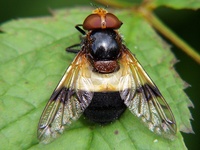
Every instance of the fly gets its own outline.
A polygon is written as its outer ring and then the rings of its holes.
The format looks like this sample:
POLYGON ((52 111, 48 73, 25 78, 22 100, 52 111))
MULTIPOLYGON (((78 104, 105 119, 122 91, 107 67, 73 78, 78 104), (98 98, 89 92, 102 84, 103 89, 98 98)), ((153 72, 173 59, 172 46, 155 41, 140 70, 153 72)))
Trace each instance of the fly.
POLYGON ((118 30, 121 27, 122 23, 114 14, 108 12, 102 8, 97 8, 84 20, 83 24, 79 24, 74 27, 84 35, 81 45, 81 51, 76 51, 74 48, 77 44, 67 48, 67 51, 76 52, 77 54, 73 61, 64 74, 58 85, 51 96, 41 116, 38 127, 38 138, 41 142, 46 143, 50 142, 61 133, 74 121, 78 120, 82 114, 95 123, 105 124, 112 122, 120 117, 127 108, 131 111, 130 112, 142 120, 142 121, 152 132, 169 137, 176 134, 176 123, 172 111, 157 87, 144 70, 136 58, 124 44, 118 30))

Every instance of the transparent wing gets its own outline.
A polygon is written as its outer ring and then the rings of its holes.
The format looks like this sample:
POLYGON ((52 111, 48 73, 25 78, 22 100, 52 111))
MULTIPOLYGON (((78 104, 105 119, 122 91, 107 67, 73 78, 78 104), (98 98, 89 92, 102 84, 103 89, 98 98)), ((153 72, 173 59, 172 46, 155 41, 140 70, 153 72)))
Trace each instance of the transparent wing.
POLYGON ((84 66, 86 66, 87 62, 86 63, 85 55, 80 52, 75 58, 74 60, 67 70, 59 83, 57 87, 54 91, 43 112, 40 119, 38 126, 38 138, 41 142, 45 143, 49 143, 61 133, 63 132, 63 131, 67 126, 64 125, 70 125, 72 121, 77 120, 90 103, 93 96, 93 92, 91 92, 86 88, 92 86, 92 84, 89 78, 85 78, 84 75, 84 66), (80 87, 85 87, 85 89, 83 90, 78 88, 80 87), (78 84, 77 80, 79 80, 78 84))
POLYGON ((123 98, 125 104, 134 115, 141 119, 150 130, 156 133, 164 136, 171 139, 176 132, 176 123, 173 115, 171 110, 169 106, 162 95, 161 94, 159 90, 147 74, 139 63, 137 59, 132 55, 128 49, 125 49, 122 56, 123 57, 120 63, 121 63, 124 69, 124 74, 128 74, 127 75, 123 77, 120 83, 122 90, 120 93, 121 95, 122 100, 123 98))

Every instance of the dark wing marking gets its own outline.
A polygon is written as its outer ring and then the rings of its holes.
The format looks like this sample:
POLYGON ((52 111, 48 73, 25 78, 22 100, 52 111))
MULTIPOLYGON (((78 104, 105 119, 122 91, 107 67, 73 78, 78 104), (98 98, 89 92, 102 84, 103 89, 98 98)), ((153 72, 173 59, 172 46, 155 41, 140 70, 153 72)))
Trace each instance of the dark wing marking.
POLYGON ((38 126, 38 138, 41 142, 45 143, 49 143, 61 133, 62 133, 66 126, 64 125, 70 125, 72 121, 77 120, 90 103, 93 96, 93 92, 90 92, 87 88, 92 86, 92 84, 89 78, 84 78, 84 66, 87 62, 86 63, 85 55, 80 52, 75 58, 74 60, 65 73, 58 85, 54 91, 41 116, 38 126), (85 87, 84 91, 78 88, 82 86, 85 87), (79 83, 77 83, 77 80, 79 80, 79 83))
POLYGON ((161 94, 159 90, 144 70, 136 58, 131 54, 129 50, 125 48, 122 55, 122 60, 121 58, 120 62, 122 65, 124 72, 124 74, 128 74, 124 77, 122 77, 120 84, 122 88, 121 94, 121 98, 123 99, 125 104, 134 115, 141 119, 150 130, 158 134, 164 135, 164 136, 169 138, 173 138, 173 136, 176 132, 176 123, 173 115, 171 110, 169 106, 162 95, 161 94), (126 88, 129 87, 128 89, 126 88))

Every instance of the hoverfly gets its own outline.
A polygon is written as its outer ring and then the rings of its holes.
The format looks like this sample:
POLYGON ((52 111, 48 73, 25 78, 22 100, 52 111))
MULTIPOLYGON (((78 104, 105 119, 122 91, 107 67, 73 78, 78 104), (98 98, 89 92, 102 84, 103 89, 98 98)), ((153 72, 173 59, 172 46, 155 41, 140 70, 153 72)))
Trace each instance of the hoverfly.
MULTIPOLYGON (((97 123, 104 124, 109 123, 119 118, 126 109, 127 107, 130 111, 130 112, 142 120, 147 127, 153 132, 162 135, 170 136, 176 134, 176 125, 174 117, 169 106, 154 83, 147 74, 135 57, 123 43, 118 30, 121 27, 122 23, 114 14, 108 12, 102 8, 97 8, 84 20, 83 24, 75 25, 76 29, 84 35, 81 45, 81 50, 77 52, 77 54, 73 61, 66 71, 64 75, 49 100, 41 116, 38 127, 38 137, 40 141, 47 143, 58 136, 68 126, 74 121, 78 119, 83 114, 90 120, 97 123)), ((74 52, 74 45, 66 50, 74 52)))

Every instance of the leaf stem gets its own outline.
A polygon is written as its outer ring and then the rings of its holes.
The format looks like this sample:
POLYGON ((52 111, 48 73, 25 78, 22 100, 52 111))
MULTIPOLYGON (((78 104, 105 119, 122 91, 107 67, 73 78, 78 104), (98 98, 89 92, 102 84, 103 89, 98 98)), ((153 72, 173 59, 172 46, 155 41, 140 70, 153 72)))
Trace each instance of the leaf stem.
POLYGON ((171 30, 165 25, 162 22, 157 16, 152 13, 153 12, 147 11, 147 9, 145 8, 143 8, 142 11, 140 11, 150 24, 161 33, 173 43, 183 51, 189 56, 193 59, 199 64, 200 64, 200 55, 190 46, 183 40, 178 36, 171 30), (143 10, 145 9, 145 11, 143 10))

